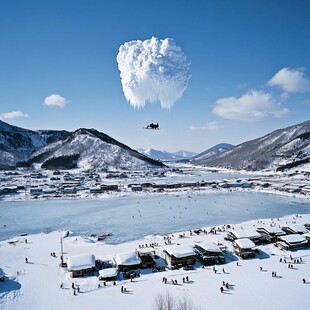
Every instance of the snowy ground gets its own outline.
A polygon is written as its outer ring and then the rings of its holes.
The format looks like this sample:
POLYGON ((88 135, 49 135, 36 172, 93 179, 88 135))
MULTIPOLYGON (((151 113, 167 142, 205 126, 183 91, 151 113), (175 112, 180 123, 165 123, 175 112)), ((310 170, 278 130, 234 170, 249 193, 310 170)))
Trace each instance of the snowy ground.
MULTIPOLYGON (((15 237, 9 240, 15 242, 11 245, 7 240, 0 243, 0 265, 6 274, 6 281, 0 284, 0 309, 9 309, 153 309, 155 297, 160 293, 170 292, 175 298, 185 297, 191 300, 195 309, 308 309, 308 295, 310 291, 310 250, 300 250, 296 252, 282 251, 272 245, 259 246, 261 253, 259 257, 251 260, 239 260, 235 255, 228 255, 228 264, 216 266, 217 274, 212 270, 212 266, 204 269, 197 265, 195 270, 190 271, 178 270, 153 273, 149 270, 143 272, 141 276, 132 282, 128 280, 117 281, 115 286, 110 284, 106 287, 98 288, 98 280, 96 275, 72 280, 65 269, 59 267, 60 237, 65 233, 56 231, 46 234, 39 234, 22 237, 15 237), (288 268, 291 254, 293 259, 302 258, 302 263, 294 264, 294 268, 288 268), (72 282, 80 286, 80 292, 77 296, 73 296, 72 282), (229 282, 230 288, 221 293, 220 289, 222 281, 229 282), (120 292, 121 286, 125 286, 128 291, 125 295, 120 292), (183 283, 182 278, 189 276, 189 282, 183 283), (163 276, 168 278, 167 285, 162 282, 163 276), (171 279, 178 280, 178 285, 171 284, 171 279), (56 252, 57 259, 51 256, 50 252, 56 252), (279 262, 280 258, 286 259, 287 263, 279 262), (25 256, 29 259, 29 264, 25 264, 25 256), (305 285, 302 281, 303 277, 308 281, 305 285), (276 272, 277 277, 272 277, 272 272, 276 272), (60 283, 64 283, 64 289, 60 288, 60 283)), ((65 256, 76 254, 93 254, 98 258, 112 258, 115 254, 133 250, 146 243, 159 243, 156 252, 161 255, 164 245, 163 236, 149 236, 144 239, 115 245, 110 245, 94 241, 88 238, 74 236, 63 239, 65 256)), ((191 235, 186 231, 186 238, 179 238, 179 234, 173 234, 172 240, 174 244, 193 244, 208 240, 221 243, 227 246, 229 252, 232 248, 230 242, 224 240, 225 231, 212 235, 191 235)), ((310 222, 310 214, 296 215, 272 220, 277 226, 282 226, 287 223, 297 223, 302 224, 310 222)), ((273 223, 271 219, 262 219, 263 223, 258 223, 260 219, 234 225, 235 230, 256 227, 273 223)))

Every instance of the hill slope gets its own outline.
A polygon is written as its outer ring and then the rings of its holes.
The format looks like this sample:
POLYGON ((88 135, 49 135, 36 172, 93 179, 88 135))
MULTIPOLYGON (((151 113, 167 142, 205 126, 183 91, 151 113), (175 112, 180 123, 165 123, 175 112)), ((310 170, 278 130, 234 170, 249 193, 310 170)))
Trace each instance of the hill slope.
POLYGON ((208 158, 203 158, 192 161, 195 165, 214 166, 218 166, 236 169, 259 170, 269 168, 285 169, 285 167, 293 167, 310 162, 310 121, 306 121, 306 122, 275 131, 260 138, 243 143, 230 150, 218 155, 214 155, 208 158))

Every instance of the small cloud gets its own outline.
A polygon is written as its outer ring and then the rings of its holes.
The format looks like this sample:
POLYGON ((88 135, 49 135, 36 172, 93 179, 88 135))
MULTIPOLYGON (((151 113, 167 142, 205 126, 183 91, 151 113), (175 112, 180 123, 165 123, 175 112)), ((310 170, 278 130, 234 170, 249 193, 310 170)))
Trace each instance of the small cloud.
POLYGON ((68 100, 58 94, 53 94, 45 98, 43 105, 48 106, 56 106, 62 108, 64 108, 69 102, 68 100))
POLYGON ((288 112, 288 109, 281 107, 281 104, 275 102, 271 94, 266 93, 262 91, 251 90, 239 98, 233 97, 222 98, 217 100, 214 107, 212 112, 217 115, 226 119, 234 120, 249 121, 257 121, 262 119, 270 115, 277 117, 285 116, 288 112))
POLYGON ((218 123, 214 121, 210 122, 207 124, 207 129, 211 131, 214 131, 218 129, 218 123))
POLYGON ((3 119, 12 119, 24 117, 28 118, 29 116, 29 115, 20 111, 12 111, 14 112, 9 112, 0 114, 0 118, 3 119))
POLYGON ((294 92, 300 93, 310 91, 310 81, 305 75, 305 73, 303 69, 282 68, 282 69, 277 72, 268 82, 267 85, 270 86, 277 86, 284 90, 285 92, 290 93, 296 93, 294 92))
POLYGON ((217 122, 210 122, 205 126, 195 126, 193 125, 189 127, 190 130, 195 131, 202 131, 206 130, 213 131, 218 129, 218 126, 217 122))

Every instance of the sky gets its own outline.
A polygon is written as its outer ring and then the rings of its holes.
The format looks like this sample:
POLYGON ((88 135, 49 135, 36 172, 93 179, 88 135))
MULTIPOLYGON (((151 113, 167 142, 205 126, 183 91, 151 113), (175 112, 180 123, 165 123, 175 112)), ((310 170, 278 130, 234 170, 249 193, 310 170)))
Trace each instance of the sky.
POLYGON ((109 135, 132 148, 150 148, 169 151, 187 150, 201 152, 219 143, 230 143, 234 145, 262 136, 272 131, 309 120, 310 108, 310 2, 305 0, 292 1, 238 0, 233 1, 183 0, 106 0, 0 0, 0 119, 8 123, 28 129, 62 129, 73 131, 81 127, 94 128, 109 135), (142 129, 151 122, 159 123, 160 130, 148 130, 142 129))

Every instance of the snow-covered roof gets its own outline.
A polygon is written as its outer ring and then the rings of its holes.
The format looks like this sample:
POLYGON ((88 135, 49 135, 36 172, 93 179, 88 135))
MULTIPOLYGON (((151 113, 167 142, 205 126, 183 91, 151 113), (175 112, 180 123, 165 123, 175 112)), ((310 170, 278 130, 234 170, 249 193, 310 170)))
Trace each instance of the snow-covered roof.
POLYGON ((288 243, 298 243, 307 242, 306 238, 301 235, 297 234, 291 234, 289 235, 281 236, 280 239, 288 243))
POLYGON ((284 235, 286 233, 280 228, 275 226, 271 226, 269 227, 267 226, 262 228, 264 229, 270 234, 280 235, 284 235))
POLYGON ((177 258, 181 258, 195 255, 195 253, 192 247, 188 245, 184 245, 180 246, 176 245, 172 245, 172 246, 167 247, 163 250, 166 252, 171 256, 173 255, 173 256, 177 258))
POLYGON ((105 278, 109 278, 117 276, 118 272, 118 268, 105 268, 107 269, 103 269, 99 271, 99 276, 105 278))
POLYGON ((213 252, 220 253, 223 251, 219 248, 219 246, 213 242, 204 242, 200 244, 198 244, 198 245, 205 250, 209 252, 213 252))
POLYGON ((94 267, 95 267, 95 256, 92 254, 81 254, 83 255, 79 255, 69 256, 67 260, 67 266, 69 271, 78 270, 88 269, 94 267))
POLYGON ((255 244, 248 238, 243 238, 241 239, 237 239, 234 241, 240 248, 245 249, 250 249, 255 248, 255 244))
POLYGON ((287 225, 282 228, 286 227, 296 232, 297 233, 307 233, 308 231, 303 225, 293 224, 291 225, 287 225))
POLYGON ((115 260, 118 265, 124 265, 128 266, 133 265, 137 265, 141 263, 141 260, 139 256, 138 255, 137 251, 133 251, 133 252, 120 253, 115 255, 115 260))
POLYGON ((237 239, 246 238, 259 238, 262 236, 256 230, 252 229, 245 229, 241 230, 231 231, 229 232, 235 235, 237 239))

